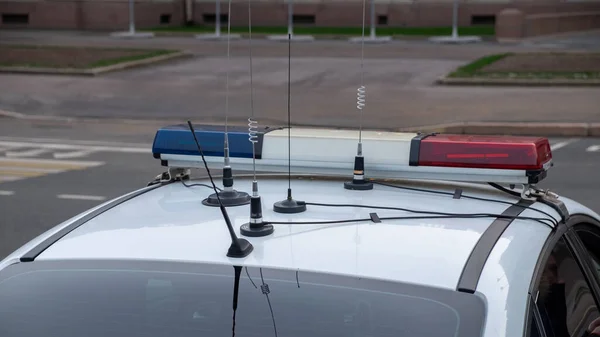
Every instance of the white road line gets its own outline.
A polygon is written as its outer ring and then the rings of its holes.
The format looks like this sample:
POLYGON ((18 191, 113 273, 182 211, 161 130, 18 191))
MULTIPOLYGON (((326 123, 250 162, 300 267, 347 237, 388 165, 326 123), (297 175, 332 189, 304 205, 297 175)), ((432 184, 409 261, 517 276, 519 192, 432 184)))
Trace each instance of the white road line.
POLYGON ((53 166, 57 166, 62 167, 71 165, 72 166, 78 166, 87 167, 103 165, 105 162, 97 161, 74 161, 62 160, 44 159, 22 158, 16 159, 6 158, 0 157, 0 166, 2 166, 3 162, 12 163, 22 163, 26 165, 29 164, 35 164, 53 166))
POLYGON ((0 196, 10 196, 15 194, 15 192, 14 191, 0 190, 0 196))
POLYGON ((27 178, 22 176, 6 175, 0 175, 0 183, 5 182, 11 182, 19 180, 21 180, 27 178))
POLYGON ((47 138, 11 137, 6 137, 0 136, 0 141, 13 142, 41 143, 43 144, 50 143, 55 143, 72 145, 95 146, 122 147, 126 147, 147 148, 153 145, 150 143, 134 143, 122 142, 100 141, 72 140, 74 139, 47 138))
POLYGON ((96 152, 97 151, 91 150, 80 150, 80 151, 60 152, 53 153, 53 157, 57 159, 66 159, 84 157, 96 152))
POLYGON ((551 151, 555 151, 566 146, 571 144, 579 140, 580 139, 570 139, 565 141, 564 141, 553 144, 550 144, 551 150, 551 151))
POLYGON ((589 146, 586 150, 586 152, 595 152, 600 151, 600 145, 591 145, 593 146, 589 146))
POLYGON ((36 149, 21 151, 9 151, 5 153, 7 157, 33 157, 46 153, 51 151, 48 149, 40 148, 36 148, 36 149))
POLYGON ((63 199, 80 200, 101 201, 106 199, 105 197, 101 196, 86 195, 66 194, 60 194, 56 196, 58 197, 56 198, 63 199))
POLYGON ((29 167, 9 166, 3 166, 1 161, 0 164, 0 172, 5 171, 11 171, 27 173, 38 173, 45 174, 56 173, 60 173, 65 171, 65 169, 53 168, 47 168, 37 167, 33 168, 29 167))
POLYGON ((99 146, 77 145, 54 143, 45 143, 23 142, 4 141, 0 141, 0 147, 27 147, 39 149, 58 150, 69 150, 73 151, 80 150, 88 150, 102 152, 127 153, 141 153, 146 154, 151 153, 151 146, 145 147, 133 147, 111 146, 99 146))

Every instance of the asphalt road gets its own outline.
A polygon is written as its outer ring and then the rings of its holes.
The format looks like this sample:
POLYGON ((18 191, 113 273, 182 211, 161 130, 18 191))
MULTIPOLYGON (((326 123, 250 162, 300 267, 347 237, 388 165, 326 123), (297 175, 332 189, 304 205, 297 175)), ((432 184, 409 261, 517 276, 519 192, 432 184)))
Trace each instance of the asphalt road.
MULTIPOLYGON (((565 47, 542 47, 533 42, 531 46, 484 43, 465 45, 443 45, 420 41, 397 41, 387 44, 365 46, 363 68, 360 61, 361 47, 346 41, 318 41, 294 44, 291 50, 291 107, 293 122, 306 125, 333 125, 348 127, 357 125, 360 117, 356 111, 357 88, 364 84, 366 88, 366 100, 364 126, 371 128, 403 128, 455 122, 517 122, 530 121, 553 122, 599 122, 597 88, 549 87, 467 87, 435 85, 435 81, 460 66, 485 55, 515 51, 563 51, 565 47)), ((201 41, 191 38, 162 38, 135 40, 119 40, 100 34, 4 31, 0 34, 0 43, 12 43, 108 46, 165 47, 191 51, 194 57, 153 66, 110 73, 95 77, 57 76, 34 76, 22 74, 3 74, 0 78, 0 109, 33 115, 91 118, 172 119, 222 120, 226 110, 226 82, 229 69, 229 118, 243 121, 250 115, 251 81, 255 115, 262 124, 284 122, 286 118, 288 73, 287 44, 258 40, 252 42, 252 80, 250 74, 249 45, 247 39, 231 43, 231 59, 227 60, 226 43, 201 41)))
MULTIPOLYGON (((5 119, 1 123, 4 128, 0 142, 0 259, 35 236, 61 222, 104 201, 144 186, 163 170, 158 161, 151 157, 151 135, 141 132, 135 134, 107 135, 102 142, 101 135, 80 130, 63 131, 60 138, 58 132, 36 129, 18 128, 19 123, 13 123, 5 119)), ((600 187, 600 176, 597 169, 600 165, 600 139, 550 139, 554 150, 555 166, 541 187, 550 188, 562 195, 575 199, 600 213, 600 196, 596 195, 600 187)))

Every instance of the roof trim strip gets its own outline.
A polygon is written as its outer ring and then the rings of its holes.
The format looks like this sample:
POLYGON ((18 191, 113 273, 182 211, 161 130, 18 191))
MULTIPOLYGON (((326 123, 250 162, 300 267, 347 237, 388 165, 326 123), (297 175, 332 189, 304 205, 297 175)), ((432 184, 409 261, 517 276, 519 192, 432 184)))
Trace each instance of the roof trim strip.
POLYGON ((31 262, 44 251, 56 242, 74 230, 90 220, 107 211, 127 201, 154 189, 164 185, 164 184, 157 184, 146 187, 131 193, 112 200, 104 204, 104 206, 100 207, 69 224, 34 247, 20 257, 20 262, 31 262))
MULTIPOLYGON (((496 218, 481 236, 473 249, 467 261, 459 279, 457 290, 462 292, 475 293, 477 285, 485 264, 495 245, 506 229, 510 225, 514 219, 508 218, 496 218)), ((532 200, 520 199, 517 203, 510 206, 501 215, 515 217, 519 215, 528 207, 534 203, 532 200)))

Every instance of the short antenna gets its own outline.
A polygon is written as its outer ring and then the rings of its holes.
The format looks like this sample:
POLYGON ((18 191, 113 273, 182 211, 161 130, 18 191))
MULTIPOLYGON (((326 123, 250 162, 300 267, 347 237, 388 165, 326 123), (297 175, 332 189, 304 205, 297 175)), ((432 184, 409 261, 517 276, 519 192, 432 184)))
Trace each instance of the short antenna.
POLYGON ((228 250, 227 255, 228 257, 239 258, 246 257, 253 251, 253 247, 248 241, 244 239, 238 238, 234 231, 232 226, 231 221, 225 208, 221 201, 215 184, 209 169, 202 150, 197 138, 191 121, 188 121, 188 125, 193 136, 197 148, 200 153, 206 170, 208 174, 214 191, 215 191, 221 212, 226 224, 231 237, 231 244, 228 250))
POLYGON ((366 0, 363 0, 362 17, 362 29, 361 52, 361 85, 358 89, 357 96, 357 108, 360 114, 360 120, 359 139, 357 147, 357 155, 355 156, 353 177, 352 181, 344 183, 344 188, 352 190, 369 190, 373 189, 373 183, 365 180, 364 159, 362 152, 362 138, 363 110, 365 105, 366 91, 364 84, 364 51, 365 29, 366 0))
POLYGON ((288 182, 287 197, 286 199, 275 203, 273 207, 275 212, 280 213, 298 213, 306 211, 306 203, 299 203, 292 198, 291 179, 291 102, 290 104, 291 95, 291 34, 288 34, 288 104, 287 108, 288 112, 288 182))
MULTIPOLYGON (((223 176, 222 180, 224 189, 220 192, 213 193, 207 198, 203 200, 203 204, 209 206, 219 206, 222 204, 225 206, 238 206, 250 203, 250 197, 249 193, 236 191, 233 187, 234 183, 233 173, 230 163, 228 133, 229 96, 229 79, 230 67, 228 68, 226 74, 226 100, 225 123, 224 146, 224 159, 223 176)), ((227 49, 227 62, 229 66, 230 60, 230 54, 231 20, 228 18, 227 49)), ((229 0, 228 6, 228 15, 231 16, 231 0, 229 0)))
POLYGON ((249 223, 243 224, 240 229, 240 233, 245 236, 252 237, 260 237, 269 235, 273 233, 274 229, 273 225, 264 223, 262 216, 262 205, 261 198, 258 192, 258 183, 256 177, 256 144, 258 140, 257 131, 257 122, 254 118, 253 84, 252 57, 252 44, 251 1, 253 0, 248 0, 249 30, 249 48, 250 70, 250 85, 251 107, 251 116, 248 120, 249 141, 252 143, 253 158, 253 171, 252 194, 250 202, 250 219, 249 223))

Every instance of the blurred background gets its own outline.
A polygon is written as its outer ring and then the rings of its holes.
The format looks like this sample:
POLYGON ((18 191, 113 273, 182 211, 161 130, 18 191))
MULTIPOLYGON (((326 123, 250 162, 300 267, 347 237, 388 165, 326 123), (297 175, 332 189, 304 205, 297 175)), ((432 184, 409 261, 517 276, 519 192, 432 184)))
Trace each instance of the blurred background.
POLYGON ((147 184, 164 170, 150 152, 156 129, 190 120, 197 124, 223 124, 226 113, 233 125, 245 125, 250 114, 250 54, 252 58, 254 112, 261 127, 283 125, 287 120, 288 33, 291 37, 291 112, 293 126, 323 126, 356 129, 361 124, 355 101, 358 87, 366 86, 363 127, 378 130, 541 136, 550 139, 555 164, 541 185, 600 212, 600 57, 600 0, 478 0, 306 1, 265 0, 252 3, 252 31, 249 30, 248 1, 209 1, 187 0, 136 1, 0 0, 0 259, 33 237, 82 211, 147 184), (365 21, 364 62, 362 56, 363 16, 365 21))

